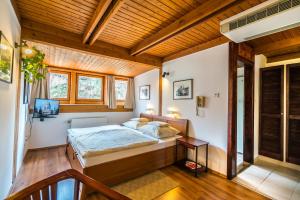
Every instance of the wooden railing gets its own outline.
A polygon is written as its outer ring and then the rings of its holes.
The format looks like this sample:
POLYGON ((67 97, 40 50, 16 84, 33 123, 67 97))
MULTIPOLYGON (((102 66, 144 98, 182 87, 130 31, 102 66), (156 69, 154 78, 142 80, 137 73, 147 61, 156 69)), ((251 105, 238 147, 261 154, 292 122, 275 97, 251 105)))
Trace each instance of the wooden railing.
POLYGON ((82 199, 86 199, 82 195, 80 191, 82 184, 86 186, 91 188, 100 193, 107 198, 113 200, 131 200, 125 196, 114 191, 105 185, 96 181, 93 179, 73 169, 69 169, 38 182, 16 193, 9 196, 6 200, 51 200, 56 200, 58 195, 57 192, 58 182, 68 179, 74 179, 73 198, 75 200, 82 199))

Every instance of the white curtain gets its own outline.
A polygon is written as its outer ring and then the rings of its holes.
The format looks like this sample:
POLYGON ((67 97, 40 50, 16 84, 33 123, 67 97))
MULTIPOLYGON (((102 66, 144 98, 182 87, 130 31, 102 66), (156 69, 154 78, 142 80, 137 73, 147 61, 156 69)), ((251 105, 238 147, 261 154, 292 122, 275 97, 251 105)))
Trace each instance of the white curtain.
POLYGON ((112 76, 107 76, 107 97, 108 107, 111 109, 115 109, 117 108, 117 104, 115 90, 115 78, 112 76))
POLYGON ((47 99, 49 97, 48 88, 48 83, 47 85, 48 80, 48 76, 47 74, 45 79, 38 80, 34 80, 32 84, 30 96, 29 108, 32 109, 34 108, 35 99, 38 98, 43 98, 47 99))
POLYGON ((135 94, 134 79, 132 78, 131 77, 128 81, 128 83, 126 97, 124 105, 124 108, 129 109, 134 109, 135 107, 135 94))

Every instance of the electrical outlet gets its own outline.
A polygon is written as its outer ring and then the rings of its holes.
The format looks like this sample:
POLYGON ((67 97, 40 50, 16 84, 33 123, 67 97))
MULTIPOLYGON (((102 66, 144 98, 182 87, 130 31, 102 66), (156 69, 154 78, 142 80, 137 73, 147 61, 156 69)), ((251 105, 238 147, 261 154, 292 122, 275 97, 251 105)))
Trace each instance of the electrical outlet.
POLYGON ((198 113, 198 117, 204 118, 205 116, 205 111, 203 109, 199 109, 198 113))

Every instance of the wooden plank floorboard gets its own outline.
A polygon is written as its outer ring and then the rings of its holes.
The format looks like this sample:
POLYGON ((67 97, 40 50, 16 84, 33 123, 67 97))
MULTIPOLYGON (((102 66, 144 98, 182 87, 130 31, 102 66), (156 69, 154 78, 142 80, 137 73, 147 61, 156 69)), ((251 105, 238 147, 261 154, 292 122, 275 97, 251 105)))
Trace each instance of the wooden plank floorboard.
POLYGON ((12 193, 16 192, 36 182, 44 179, 50 176, 65 170, 71 168, 70 164, 65 154, 65 147, 60 147, 58 148, 53 148, 33 151, 29 151, 26 155, 21 168, 18 174, 12 187, 11 192, 12 193))
MULTIPOLYGON (((179 187, 173 189, 160 196, 155 200, 186 200, 213 199, 241 199, 245 200, 250 199, 254 199, 258 200, 267 198, 256 193, 233 182, 211 173, 203 173, 197 178, 190 175, 174 166, 163 168, 161 171, 179 183, 179 187)), ((65 154, 65 148, 63 147, 33 151, 28 152, 24 160, 23 166, 22 166, 13 186, 12 193, 21 190, 21 189, 47 177, 70 168, 69 162, 65 154)), ((62 184, 61 193, 65 193, 74 184, 69 181, 64 186, 62 184)))

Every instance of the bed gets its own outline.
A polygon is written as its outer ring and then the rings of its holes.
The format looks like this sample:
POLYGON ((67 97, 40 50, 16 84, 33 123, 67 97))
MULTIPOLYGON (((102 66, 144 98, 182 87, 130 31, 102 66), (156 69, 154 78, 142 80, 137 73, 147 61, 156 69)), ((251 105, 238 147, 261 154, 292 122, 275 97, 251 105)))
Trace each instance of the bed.
MULTIPOLYGON (((179 134, 173 137, 162 139, 155 139, 139 137, 138 133, 131 132, 131 134, 135 135, 137 142, 134 140, 129 142, 129 145, 120 144, 116 144, 116 148, 110 149, 105 148, 101 149, 97 148, 98 149, 91 153, 87 153, 84 148, 77 144, 82 140, 90 140, 91 145, 89 149, 93 149, 93 146, 105 145, 109 140, 99 143, 93 144, 93 133, 103 129, 103 127, 99 127, 80 129, 72 129, 69 131, 68 142, 66 152, 72 167, 73 168, 107 185, 112 186, 136 177, 164 167, 173 164, 175 160, 175 150, 176 138, 187 135, 188 125, 188 120, 184 119, 175 119, 167 117, 154 115, 141 114, 140 117, 146 118, 150 121, 161 121, 169 123, 173 127, 179 130, 179 134), (89 135, 85 135, 85 133, 89 133, 89 135), (76 142, 71 140, 79 140, 76 142)), ((105 126, 105 128, 114 130, 117 137, 125 137, 126 133, 126 128, 116 125, 111 126, 105 126)), ((179 150, 178 156, 180 157, 184 156, 183 150, 179 150)), ((90 192, 88 188, 84 188, 84 192, 90 192)))

